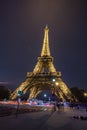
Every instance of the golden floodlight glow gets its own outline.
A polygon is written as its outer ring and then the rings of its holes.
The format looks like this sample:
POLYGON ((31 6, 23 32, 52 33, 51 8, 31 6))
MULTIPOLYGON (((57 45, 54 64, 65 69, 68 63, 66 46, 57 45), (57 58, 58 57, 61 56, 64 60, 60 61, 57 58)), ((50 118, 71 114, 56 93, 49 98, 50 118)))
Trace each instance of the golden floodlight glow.
POLYGON ((60 84, 57 82, 54 84, 57 86, 60 84))
POLYGON ((87 96, 87 93, 85 91, 84 96, 87 96))

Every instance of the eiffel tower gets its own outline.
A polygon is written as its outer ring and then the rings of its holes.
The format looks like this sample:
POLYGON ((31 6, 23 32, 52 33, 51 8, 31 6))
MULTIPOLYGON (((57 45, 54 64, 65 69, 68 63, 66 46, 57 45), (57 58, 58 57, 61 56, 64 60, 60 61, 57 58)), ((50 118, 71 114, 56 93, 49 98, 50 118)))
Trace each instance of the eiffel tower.
POLYGON ((49 45, 49 39, 48 35, 49 29, 47 25, 44 30, 44 37, 43 42, 42 49, 40 57, 38 57, 38 60, 36 65, 33 71, 34 72, 27 72, 26 80, 11 94, 10 99, 14 100, 17 99, 18 95, 18 91, 22 91, 24 95, 25 94, 29 91, 30 91, 29 98, 29 99, 34 98, 36 98, 38 94, 42 92, 44 90, 51 90, 58 98, 64 100, 62 101, 69 99, 67 100, 72 100, 72 96, 71 92, 67 86, 63 81, 61 77, 61 72, 58 71, 58 73, 56 70, 53 63, 53 57, 51 55, 49 45))

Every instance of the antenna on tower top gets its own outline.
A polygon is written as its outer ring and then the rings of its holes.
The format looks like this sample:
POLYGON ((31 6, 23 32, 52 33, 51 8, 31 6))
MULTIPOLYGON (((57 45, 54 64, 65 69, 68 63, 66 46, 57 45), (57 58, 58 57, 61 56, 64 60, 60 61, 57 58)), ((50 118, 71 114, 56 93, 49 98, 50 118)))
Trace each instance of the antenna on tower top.
POLYGON ((50 52, 49 43, 49 36, 48 35, 49 29, 46 23, 46 26, 44 30, 44 36, 42 49, 41 54, 41 56, 50 56, 50 52))
POLYGON ((49 28, 48 27, 47 23, 45 28, 49 28))

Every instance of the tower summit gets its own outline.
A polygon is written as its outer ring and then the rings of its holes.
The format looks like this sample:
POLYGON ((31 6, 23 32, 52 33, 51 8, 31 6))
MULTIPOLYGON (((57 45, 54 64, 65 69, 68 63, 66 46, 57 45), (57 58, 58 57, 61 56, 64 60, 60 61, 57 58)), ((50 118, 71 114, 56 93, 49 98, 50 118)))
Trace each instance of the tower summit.
POLYGON ((44 34, 43 45, 41 53, 41 56, 50 56, 49 41, 49 35, 48 37, 49 29, 47 25, 46 26, 44 30, 44 34))
POLYGON ((38 60, 33 71, 34 72, 27 72, 27 75, 25 81, 11 94, 10 99, 14 100, 17 99, 18 95, 18 92, 21 91, 22 91, 23 95, 27 93, 28 91, 30 92, 29 97, 30 98, 36 98, 38 94, 42 92, 44 90, 49 90, 53 91, 56 96, 60 99, 64 101, 65 100, 71 100, 69 101, 73 100, 71 92, 67 86, 63 81, 61 77, 61 72, 57 71, 56 70, 53 63, 53 58, 50 53, 49 44, 49 37, 48 35, 49 29, 47 25, 44 30, 44 37, 42 47, 42 49, 40 57, 38 57, 38 60))

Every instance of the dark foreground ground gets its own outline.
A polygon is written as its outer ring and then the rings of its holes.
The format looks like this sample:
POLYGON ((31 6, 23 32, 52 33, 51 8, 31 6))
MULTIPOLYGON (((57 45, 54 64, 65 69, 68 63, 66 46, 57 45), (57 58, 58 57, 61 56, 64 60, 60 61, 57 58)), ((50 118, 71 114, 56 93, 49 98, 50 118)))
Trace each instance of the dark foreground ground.
POLYGON ((44 109, 42 111, 32 112, 22 114, 18 114, 17 117, 14 113, 13 115, 0 117, 0 130, 87 130, 87 120, 86 118, 84 119, 79 118, 80 116, 87 117, 87 112, 85 110, 81 109, 80 110, 74 109, 66 108, 63 110, 61 110, 57 111, 59 110, 52 112, 49 108, 48 110, 44 109), (73 118, 73 116, 78 117, 77 119, 73 118))

